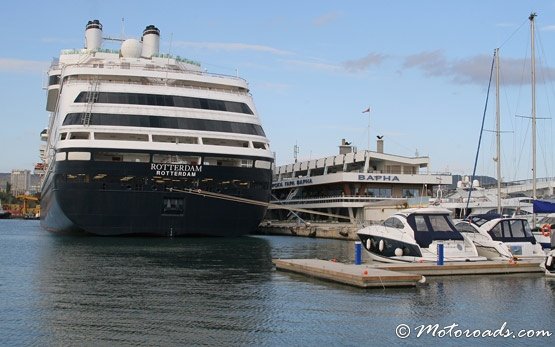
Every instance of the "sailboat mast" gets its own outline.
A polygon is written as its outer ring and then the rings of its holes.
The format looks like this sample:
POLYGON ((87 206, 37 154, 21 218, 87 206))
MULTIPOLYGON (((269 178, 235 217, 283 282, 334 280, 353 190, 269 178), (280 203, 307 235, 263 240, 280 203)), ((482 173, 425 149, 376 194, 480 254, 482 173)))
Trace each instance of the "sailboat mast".
POLYGON ((537 15, 535 13, 531 13, 529 17, 530 22, 531 40, 531 79, 532 113, 532 172, 533 176, 532 181, 532 195, 533 199, 537 199, 536 192, 536 105, 535 86, 536 82, 535 69, 535 29, 534 20, 537 15))
POLYGON ((501 146, 500 131, 500 92, 500 75, 499 52, 499 48, 496 48, 494 53, 495 57, 496 73, 496 147, 497 181, 497 211, 500 215, 502 211, 501 202, 501 155, 500 150, 501 146))

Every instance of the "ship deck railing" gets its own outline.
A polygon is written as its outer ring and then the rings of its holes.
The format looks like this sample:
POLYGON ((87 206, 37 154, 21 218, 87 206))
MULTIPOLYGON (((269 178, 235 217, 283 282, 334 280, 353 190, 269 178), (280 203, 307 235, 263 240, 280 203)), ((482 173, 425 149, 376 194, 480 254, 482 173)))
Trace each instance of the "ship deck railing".
MULTIPOLYGON (((183 89, 199 90, 220 92, 227 93, 235 95, 243 95, 247 96, 251 94, 247 92, 241 92, 227 89, 219 88, 212 88, 195 86, 181 85, 177 85, 165 84, 164 82, 150 81, 147 83, 137 81, 115 80, 110 80, 110 84, 135 85, 147 85, 158 86, 173 87, 183 89)), ((89 80, 84 79, 80 78, 76 78, 70 75, 64 84, 79 83, 88 83, 89 80)))
MULTIPOLYGON (((174 73, 195 74, 195 75, 238 80, 246 82, 246 80, 238 76, 214 73, 190 69, 183 65, 184 62, 176 60, 176 64, 167 64, 166 66, 162 66, 151 64, 132 64, 126 62, 125 66, 124 68, 120 62, 119 64, 107 62, 108 63, 96 61, 91 63, 73 63, 63 64, 56 60, 51 63, 50 69, 62 69, 62 67, 83 67, 87 68, 110 69, 140 70, 143 71, 154 71, 166 73, 170 72, 174 73)), ((184 63, 200 67, 189 62, 184 63)), ((166 78, 168 77, 164 76, 162 77, 166 78)))

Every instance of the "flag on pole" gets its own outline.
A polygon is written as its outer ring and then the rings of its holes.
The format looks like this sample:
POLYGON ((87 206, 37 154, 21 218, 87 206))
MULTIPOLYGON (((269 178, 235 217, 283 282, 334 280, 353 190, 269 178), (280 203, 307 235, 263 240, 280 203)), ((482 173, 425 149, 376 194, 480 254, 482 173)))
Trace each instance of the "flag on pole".
POLYGON ((364 113, 370 112, 370 107, 369 107, 363 111, 361 112, 364 113))

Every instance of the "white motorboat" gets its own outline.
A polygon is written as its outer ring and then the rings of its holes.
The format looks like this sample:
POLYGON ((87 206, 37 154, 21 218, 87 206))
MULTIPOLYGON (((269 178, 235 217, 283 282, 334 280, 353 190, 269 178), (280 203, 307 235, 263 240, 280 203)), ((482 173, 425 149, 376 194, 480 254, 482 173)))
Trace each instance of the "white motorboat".
POLYGON ((464 237, 455 227, 451 219, 449 210, 436 207, 428 207, 403 210, 391 216, 380 225, 371 225, 359 230, 357 233, 363 245, 373 260, 396 263, 403 262, 436 262, 438 258, 438 247, 442 243, 444 252, 444 261, 448 262, 459 261, 477 261, 486 260, 486 258, 479 256, 476 247, 472 241, 464 237))
POLYGON ((541 260, 545 257, 545 253, 542 249, 541 245, 535 238, 529 225, 527 220, 523 218, 511 218, 503 217, 498 214, 483 214, 481 215, 472 215, 468 218, 456 224, 456 228, 460 232, 467 238, 473 241, 478 251, 478 254, 492 260, 520 259, 533 260, 541 260))
POLYGON ((545 275, 549 277, 555 278, 555 249, 552 249, 548 254, 544 262, 541 263, 540 266, 545 272, 545 275))

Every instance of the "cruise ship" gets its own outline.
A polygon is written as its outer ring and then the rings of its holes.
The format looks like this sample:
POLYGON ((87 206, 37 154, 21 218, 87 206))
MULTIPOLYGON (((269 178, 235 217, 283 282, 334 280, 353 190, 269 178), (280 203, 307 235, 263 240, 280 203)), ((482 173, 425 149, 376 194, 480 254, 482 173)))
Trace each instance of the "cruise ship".
POLYGON ((116 40, 122 44, 117 50, 101 48, 104 41, 102 24, 96 19, 86 24, 84 49, 64 50, 49 68, 46 109, 50 115, 47 130, 40 135, 46 141, 43 153, 44 175, 41 191, 41 225, 47 230, 55 232, 82 232, 100 235, 121 235, 130 234, 172 236, 190 235, 213 236, 235 236, 249 233, 255 229, 263 218, 270 195, 274 155, 271 151, 246 81, 238 77, 207 73, 197 62, 167 54, 160 54, 160 30, 151 24, 145 28, 141 39, 116 40))

